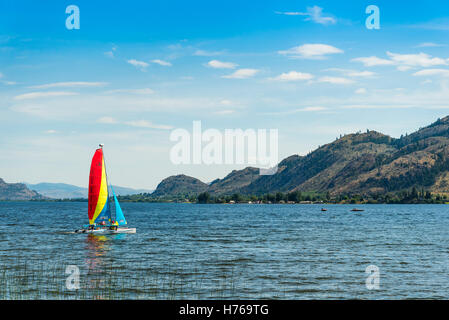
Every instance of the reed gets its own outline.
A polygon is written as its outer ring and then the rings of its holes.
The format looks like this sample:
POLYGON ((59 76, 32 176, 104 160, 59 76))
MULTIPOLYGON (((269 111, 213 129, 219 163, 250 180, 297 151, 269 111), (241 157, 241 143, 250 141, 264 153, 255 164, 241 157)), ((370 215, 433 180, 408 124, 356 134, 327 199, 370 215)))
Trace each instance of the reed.
POLYGON ((50 262, 42 261, 31 264, 24 261, 17 260, 12 263, 0 263, 0 300, 21 300, 74 299, 79 300, 102 299, 110 300, 123 299, 223 299, 235 298, 238 287, 233 269, 219 269, 215 279, 208 279, 196 269, 185 269, 178 267, 168 266, 163 274, 159 272, 146 268, 142 265, 136 266, 131 274, 111 264, 98 271, 80 267, 80 290, 70 290, 66 288, 66 280, 68 276, 64 271, 67 265, 66 261, 50 262))

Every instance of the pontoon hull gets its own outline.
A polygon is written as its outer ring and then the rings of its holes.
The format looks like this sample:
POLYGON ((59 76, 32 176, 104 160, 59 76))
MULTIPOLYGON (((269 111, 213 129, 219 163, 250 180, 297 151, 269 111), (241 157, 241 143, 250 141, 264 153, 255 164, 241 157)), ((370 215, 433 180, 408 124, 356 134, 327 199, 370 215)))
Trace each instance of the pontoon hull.
POLYGON ((106 229, 98 229, 94 230, 84 229, 76 230, 75 233, 97 234, 117 234, 121 233, 134 234, 136 233, 136 228, 128 228, 124 227, 126 228, 117 228, 116 230, 106 229))

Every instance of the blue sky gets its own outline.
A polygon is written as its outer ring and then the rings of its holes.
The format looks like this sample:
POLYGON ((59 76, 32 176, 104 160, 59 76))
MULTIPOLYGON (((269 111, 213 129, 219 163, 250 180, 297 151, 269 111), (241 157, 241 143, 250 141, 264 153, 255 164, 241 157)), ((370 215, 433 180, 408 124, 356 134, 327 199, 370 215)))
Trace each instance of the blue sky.
POLYGON ((183 172, 209 182, 243 166, 220 165, 173 165, 169 160, 170 132, 176 128, 191 129, 193 120, 201 120, 204 128, 279 129, 279 159, 294 154, 304 154, 342 134, 372 129, 397 137, 402 133, 411 132, 449 113, 449 4, 445 1, 431 1, 425 5, 403 1, 352 1, 348 3, 333 1, 128 1, 2 1, 0 5, 0 176, 9 182, 63 182, 83 186, 87 184, 90 159, 97 143, 104 142, 111 182, 118 185, 153 189, 162 178, 183 172), (373 4, 380 8, 380 30, 367 30, 365 7, 373 4), (67 30, 65 8, 72 4, 80 8, 80 30, 67 30))

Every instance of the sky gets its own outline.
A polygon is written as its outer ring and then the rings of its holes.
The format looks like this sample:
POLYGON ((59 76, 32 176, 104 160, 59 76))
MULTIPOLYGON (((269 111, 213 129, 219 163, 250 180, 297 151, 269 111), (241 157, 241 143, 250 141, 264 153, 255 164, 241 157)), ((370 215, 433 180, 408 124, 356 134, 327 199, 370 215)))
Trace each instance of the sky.
POLYGON ((396 137, 416 130, 449 114, 449 3, 445 1, 428 1, 425 5, 408 1, 136 1, 18 1, 0 1, 0 177, 9 182, 62 182, 86 187, 91 157, 99 143, 103 143, 110 183, 128 187, 154 189, 161 180, 171 175, 183 173, 210 182, 246 165, 172 164, 169 153, 174 144, 169 138, 173 129, 182 128, 192 131, 193 121, 201 120, 202 129, 279 129, 279 160, 294 154, 304 155, 343 134, 371 129, 396 137), (367 29, 365 22, 370 15, 365 12, 369 4, 379 7, 380 29, 367 29), (75 5, 79 8, 80 28, 68 30, 66 7, 75 5))

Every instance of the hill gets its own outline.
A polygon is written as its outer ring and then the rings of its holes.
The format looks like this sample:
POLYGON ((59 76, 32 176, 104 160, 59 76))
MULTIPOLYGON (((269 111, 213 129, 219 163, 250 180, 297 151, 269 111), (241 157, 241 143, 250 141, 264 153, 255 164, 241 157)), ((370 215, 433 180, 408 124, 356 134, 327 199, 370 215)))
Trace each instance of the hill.
POLYGON ((181 195, 185 196, 190 195, 195 195, 204 191, 208 190, 208 184, 204 183, 198 179, 184 175, 175 175, 167 178, 161 181, 158 185, 156 189, 152 194, 152 196, 157 197, 171 195, 181 195))
POLYGON ((6 200, 10 201, 15 200, 35 200, 44 199, 44 197, 38 193, 27 188, 26 184, 18 183, 7 183, 2 179, 0 177, 0 200, 6 200))
POLYGON ((215 194, 227 194, 235 192, 247 186, 257 179, 259 178, 259 169, 252 167, 248 167, 242 170, 233 170, 232 172, 222 179, 217 179, 211 182, 207 189, 208 192, 215 194))
POLYGON ((277 174, 271 175, 259 176, 256 168, 249 167, 242 170, 235 170, 223 179, 218 179, 207 185, 194 178, 185 176, 173 176, 164 180, 163 188, 157 188, 155 192, 159 196, 174 196, 180 190, 178 185, 183 184, 181 189, 199 192, 207 191, 213 194, 225 194, 240 193, 246 195, 296 191, 329 193, 333 195, 350 194, 370 195, 401 191, 414 187, 436 193, 449 194, 449 115, 415 132, 396 139, 375 131, 360 132, 346 135, 317 149, 305 156, 293 155, 279 162, 277 174), (195 182, 189 187, 189 181, 195 182))

